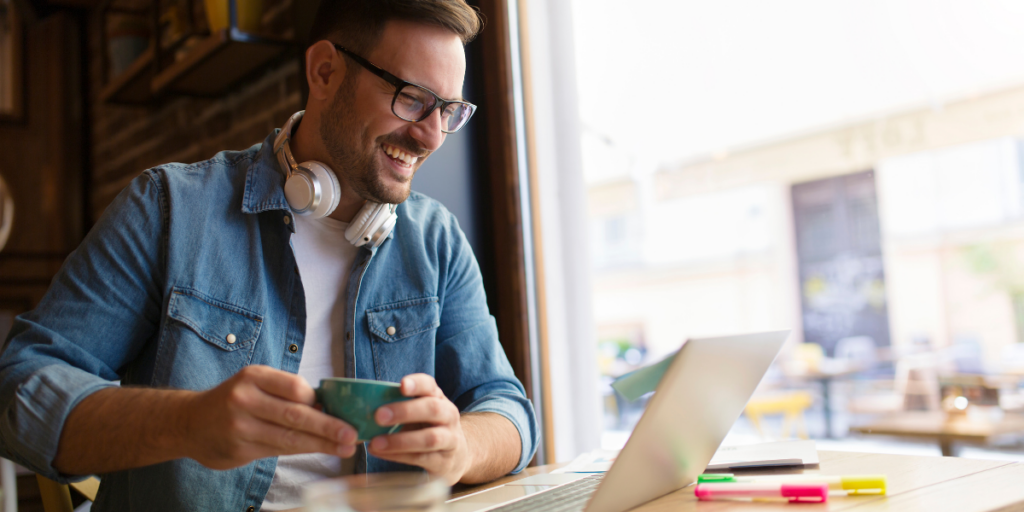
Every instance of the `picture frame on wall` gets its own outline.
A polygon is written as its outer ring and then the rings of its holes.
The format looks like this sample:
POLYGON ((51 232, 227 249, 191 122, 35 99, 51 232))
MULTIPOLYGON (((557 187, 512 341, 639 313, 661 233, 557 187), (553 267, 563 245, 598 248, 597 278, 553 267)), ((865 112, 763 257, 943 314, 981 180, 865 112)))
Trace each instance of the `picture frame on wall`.
POLYGON ((23 122, 25 114, 24 60, 24 28, 23 19, 19 14, 16 0, 0 0, 0 122, 23 122))

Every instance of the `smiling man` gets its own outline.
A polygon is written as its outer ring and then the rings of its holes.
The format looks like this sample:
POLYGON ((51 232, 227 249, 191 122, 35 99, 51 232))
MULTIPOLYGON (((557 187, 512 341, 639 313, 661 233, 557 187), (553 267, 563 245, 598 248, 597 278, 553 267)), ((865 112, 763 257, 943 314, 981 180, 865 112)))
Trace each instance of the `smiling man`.
POLYGON ((94 510, 278 510, 296 507, 305 482, 349 473, 423 469, 453 482, 480 483, 523 468, 535 452, 538 435, 533 411, 498 342, 494 320, 488 312, 478 266, 454 217, 437 202, 410 190, 412 177, 426 158, 468 121, 476 108, 461 97, 466 65, 463 46, 481 29, 478 14, 461 0, 323 0, 305 56, 309 98, 305 108, 259 145, 191 165, 169 164, 146 171, 122 192, 59 273, 37 309, 18 318, 0 360, 0 452, 50 478, 65 481, 87 474, 103 475, 94 510), (409 400, 377 409, 375 419, 380 425, 406 425, 400 432, 360 442, 353 427, 320 411, 313 388, 322 378, 339 376, 399 382, 409 400))

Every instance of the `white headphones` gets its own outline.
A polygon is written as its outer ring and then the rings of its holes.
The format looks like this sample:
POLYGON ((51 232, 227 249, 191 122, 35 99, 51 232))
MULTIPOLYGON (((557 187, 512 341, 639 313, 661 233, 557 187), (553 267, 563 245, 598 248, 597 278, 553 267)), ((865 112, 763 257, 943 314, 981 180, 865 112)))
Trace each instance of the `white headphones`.
MULTIPOLYGON (((295 125, 304 116, 304 111, 299 111, 291 116, 282 128, 275 140, 273 148, 286 179, 284 189, 286 199, 293 212, 300 215, 308 215, 318 218, 329 216, 337 207, 342 196, 338 180, 333 171, 323 163, 316 161, 296 163, 290 148, 290 141, 295 125)), ((385 240, 394 228, 397 220, 396 205, 367 201, 352 220, 345 233, 346 238, 357 247, 372 243, 371 247, 376 248, 385 240)))

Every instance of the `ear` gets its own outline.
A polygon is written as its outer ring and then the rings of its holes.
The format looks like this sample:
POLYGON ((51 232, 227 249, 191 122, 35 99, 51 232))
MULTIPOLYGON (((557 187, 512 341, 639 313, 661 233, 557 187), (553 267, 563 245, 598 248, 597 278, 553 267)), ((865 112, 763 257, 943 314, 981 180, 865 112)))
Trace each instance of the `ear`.
POLYGON ((332 98, 336 89, 344 79, 347 63, 341 54, 336 50, 331 42, 325 40, 321 40, 307 48, 305 55, 306 71, 306 78, 309 89, 309 99, 325 100, 332 98))

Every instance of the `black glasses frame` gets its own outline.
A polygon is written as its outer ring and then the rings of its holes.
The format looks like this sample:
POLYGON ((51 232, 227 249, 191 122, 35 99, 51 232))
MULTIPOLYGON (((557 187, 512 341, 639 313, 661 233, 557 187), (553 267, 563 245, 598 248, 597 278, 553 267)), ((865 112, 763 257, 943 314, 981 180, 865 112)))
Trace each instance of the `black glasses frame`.
POLYGON ((436 109, 441 108, 442 112, 450 105, 466 105, 470 112, 465 121, 456 130, 448 131, 442 127, 442 131, 446 133, 454 133, 466 125, 477 108, 474 104, 459 100, 446 100, 427 88, 404 80, 375 65, 366 59, 336 43, 332 43, 337 50, 346 55, 366 69, 395 87, 395 92, 391 104, 392 113, 400 119, 411 122, 419 122, 429 117, 436 109), (417 119, 409 119, 397 113, 394 106, 397 101, 399 95, 404 88, 410 86, 420 89, 434 96, 436 100, 435 106, 417 119))

